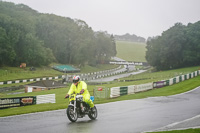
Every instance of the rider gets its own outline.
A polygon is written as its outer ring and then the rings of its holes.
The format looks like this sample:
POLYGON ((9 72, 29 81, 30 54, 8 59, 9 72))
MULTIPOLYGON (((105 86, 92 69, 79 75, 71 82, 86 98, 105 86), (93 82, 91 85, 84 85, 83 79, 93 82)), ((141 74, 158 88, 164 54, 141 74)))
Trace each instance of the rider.
POLYGON ((83 101, 89 104, 90 108, 93 108, 94 106, 94 104, 90 98, 90 94, 88 90, 87 89, 87 85, 84 81, 80 81, 80 77, 78 76, 74 76, 73 78, 73 82, 68 92, 65 97, 66 98, 70 97, 68 96, 74 93, 76 94, 77 93, 81 93, 79 94, 83 95, 83 101))

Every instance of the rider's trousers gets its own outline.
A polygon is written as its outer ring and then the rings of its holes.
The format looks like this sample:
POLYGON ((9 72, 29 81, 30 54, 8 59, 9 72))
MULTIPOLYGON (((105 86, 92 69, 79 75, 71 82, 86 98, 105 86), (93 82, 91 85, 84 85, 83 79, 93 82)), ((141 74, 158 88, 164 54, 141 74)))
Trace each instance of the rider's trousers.
POLYGON ((94 107, 94 104, 90 98, 90 95, 86 94, 87 95, 83 95, 83 101, 87 103, 87 105, 88 103, 91 108, 94 107))

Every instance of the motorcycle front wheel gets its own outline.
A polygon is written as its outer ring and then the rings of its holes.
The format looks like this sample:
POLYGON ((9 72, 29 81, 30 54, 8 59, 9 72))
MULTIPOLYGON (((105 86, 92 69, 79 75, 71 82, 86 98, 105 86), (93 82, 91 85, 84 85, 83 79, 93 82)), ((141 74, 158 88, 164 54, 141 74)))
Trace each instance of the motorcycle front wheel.
POLYGON ((97 117, 97 110, 96 106, 94 106, 92 111, 91 109, 88 115, 91 120, 95 120, 97 117))
POLYGON ((76 109, 74 113, 74 107, 72 106, 68 106, 66 113, 67 113, 68 119, 72 122, 76 122, 78 118, 76 109))

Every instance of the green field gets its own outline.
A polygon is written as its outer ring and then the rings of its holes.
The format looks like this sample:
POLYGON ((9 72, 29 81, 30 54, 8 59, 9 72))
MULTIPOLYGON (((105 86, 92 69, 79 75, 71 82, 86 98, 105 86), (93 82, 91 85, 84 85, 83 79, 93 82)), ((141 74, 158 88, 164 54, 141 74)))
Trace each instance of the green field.
POLYGON ((146 52, 145 54, 146 50, 146 44, 144 43, 129 42, 121 41, 116 41, 117 53, 117 57, 118 57, 127 61, 143 62, 146 62, 145 56, 146 52))

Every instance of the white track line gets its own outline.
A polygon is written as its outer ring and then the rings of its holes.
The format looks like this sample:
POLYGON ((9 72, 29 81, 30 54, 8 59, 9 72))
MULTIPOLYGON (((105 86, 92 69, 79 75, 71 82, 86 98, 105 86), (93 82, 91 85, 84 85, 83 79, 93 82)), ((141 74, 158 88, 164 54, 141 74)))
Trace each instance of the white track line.
POLYGON ((178 122, 173 123, 168 125, 154 130, 142 132, 143 133, 152 132, 167 131, 178 130, 182 130, 191 129, 200 128, 200 126, 191 127, 183 128, 172 129, 168 129, 166 128, 170 128, 182 123, 193 120, 197 118, 200 118, 200 115, 196 115, 198 116, 195 116, 191 118, 178 122))

